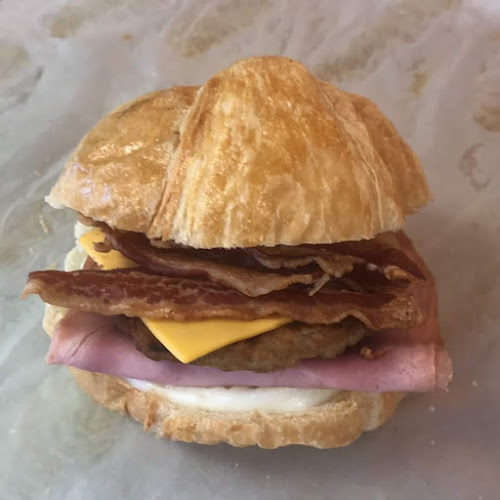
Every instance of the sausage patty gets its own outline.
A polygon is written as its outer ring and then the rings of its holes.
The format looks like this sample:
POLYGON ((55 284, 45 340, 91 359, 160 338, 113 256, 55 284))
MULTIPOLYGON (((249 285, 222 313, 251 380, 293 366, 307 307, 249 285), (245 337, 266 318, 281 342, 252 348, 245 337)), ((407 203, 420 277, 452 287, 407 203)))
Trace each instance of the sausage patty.
MULTIPOLYGON (((298 322, 291 323, 249 339, 232 344, 212 352, 191 362, 191 364, 216 367, 224 371, 243 370, 250 370, 256 372, 269 372, 283 369, 294 366, 299 360, 318 357, 325 358, 332 358, 340 354, 348 347, 356 344, 369 333, 367 327, 359 321, 353 318, 348 318, 338 323, 327 325, 311 325, 298 322)), ((129 318, 125 316, 116 316, 116 325, 121 332, 133 338, 137 349, 153 360, 158 360, 178 361, 156 338, 139 318, 129 318)))

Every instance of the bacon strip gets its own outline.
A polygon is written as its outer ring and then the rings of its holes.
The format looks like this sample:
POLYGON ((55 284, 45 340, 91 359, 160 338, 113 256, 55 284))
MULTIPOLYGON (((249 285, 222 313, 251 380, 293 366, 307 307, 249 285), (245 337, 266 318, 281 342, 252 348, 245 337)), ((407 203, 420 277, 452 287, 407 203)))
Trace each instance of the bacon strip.
POLYGON ((421 322, 421 314, 412 295, 407 289, 395 288, 390 292, 364 293, 340 291, 325 287, 312 296, 308 296, 302 288, 293 287, 258 297, 252 298, 232 289, 228 289, 209 281, 159 276, 135 270, 116 270, 112 271, 77 271, 69 273, 60 271, 39 271, 30 273, 23 295, 39 294, 44 301, 51 304, 109 315, 123 314, 130 317, 167 318, 178 320, 193 320, 217 317, 247 320, 277 315, 312 324, 319 323, 323 324, 336 323, 349 316, 355 317, 374 330, 399 327, 408 328, 421 322))
POLYGON ((294 284, 312 284, 321 277, 321 271, 296 273, 274 273, 256 263, 244 252, 240 250, 217 250, 213 251, 201 250, 174 249, 170 250, 155 248, 147 238, 138 233, 109 231, 106 237, 111 246, 130 259, 147 269, 159 274, 176 277, 206 277, 217 283, 236 290, 248 296, 258 296, 286 288, 294 284))
POLYGON ((238 249, 227 249, 156 248, 144 235, 137 233, 115 231, 109 228, 103 228, 109 245, 146 269, 162 275, 178 277, 204 277, 251 297, 255 297, 286 288, 295 284, 312 285, 313 290, 318 282, 325 275, 338 278, 348 275, 356 268, 369 266, 370 273, 377 271, 388 280, 407 283, 424 279, 419 267, 409 258, 403 249, 403 245, 412 245, 403 234, 387 233, 369 241, 353 242, 328 245, 304 245, 296 247, 285 247, 238 249))
POLYGON ((303 245, 292 247, 282 246, 245 249, 261 264, 271 269, 288 268, 295 268, 313 263, 317 264, 324 272, 332 276, 339 277, 352 270, 355 264, 365 264, 381 272, 388 280, 407 280, 413 283, 426 278, 418 265, 409 257, 408 253, 415 253, 410 239, 401 231, 394 233, 383 233, 370 240, 344 242, 327 245, 303 245))

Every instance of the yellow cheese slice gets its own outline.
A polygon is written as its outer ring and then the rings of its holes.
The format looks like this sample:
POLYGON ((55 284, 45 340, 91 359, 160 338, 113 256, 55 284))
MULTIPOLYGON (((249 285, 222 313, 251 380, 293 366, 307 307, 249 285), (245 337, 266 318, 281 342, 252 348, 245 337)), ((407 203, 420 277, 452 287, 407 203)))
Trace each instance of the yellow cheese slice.
MULTIPOLYGON (((290 318, 273 317, 247 321, 242 321, 227 319, 215 319, 195 321, 176 321, 168 319, 153 319, 141 318, 153 335, 179 360, 184 363, 188 363, 218 349, 236 342, 250 338, 279 327, 292 321, 290 318)), ((92 258, 96 262, 105 270, 136 267, 138 265, 119 252, 114 250, 105 253, 96 251, 93 244, 104 241, 105 235, 98 227, 83 235, 79 240, 80 244, 92 258)))
POLYGON ((133 261, 129 259, 119 252, 115 250, 111 250, 108 252, 98 252, 94 247, 94 243, 102 243, 105 239, 105 235, 99 228, 95 228, 79 238, 79 243, 83 248, 92 258, 99 265, 105 270, 121 269, 126 268, 137 267, 137 264, 133 261))
POLYGON ((275 318, 266 318, 250 321, 242 321, 227 319, 219 319, 196 321, 185 321, 181 322, 167 319, 150 319, 142 318, 142 320, 157 339, 178 359, 184 363, 188 363, 218 349, 236 342, 250 338, 283 325, 291 321, 290 319, 277 317, 275 318))

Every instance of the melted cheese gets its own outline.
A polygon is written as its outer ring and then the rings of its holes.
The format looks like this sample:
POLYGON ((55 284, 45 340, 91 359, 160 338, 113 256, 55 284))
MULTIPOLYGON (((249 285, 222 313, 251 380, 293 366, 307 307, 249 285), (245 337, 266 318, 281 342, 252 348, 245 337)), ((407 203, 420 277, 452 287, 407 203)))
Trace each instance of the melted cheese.
POLYGON ((107 270, 119 269, 137 267, 136 263, 129 259, 119 252, 115 250, 111 250, 108 252, 98 252, 94 247, 94 243, 102 243, 105 239, 105 234, 100 229, 96 228, 86 233, 79 238, 79 243, 92 258, 102 269, 107 270))
POLYGON ((180 322, 167 319, 154 320, 142 318, 144 323, 161 343, 177 358, 182 362, 187 363, 218 349, 233 343, 250 338, 288 323, 291 320, 284 318, 266 318, 250 321, 241 321, 226 319, 219 319, 196 321, 186 321, 180 322))
MULTIPOLYGON (((226 319, 215 319, 196 321, 176 321, 168 319, 155 319, 141 318, 151 332, 175 357, 184 363, 188 363, 220 348, 242 340, 248 339, 293 321, 287 318, 274 317, 272 318, 264 318, 251 321, 242 321, 226 319)), ((80 244, 92 258, 96 262, 105 270, 136 267, 138 265, 115 249, 105 253, 96 251, 93 243, 104 242, 105 235, 98 227, 86 233, 78 239, 80 244)))

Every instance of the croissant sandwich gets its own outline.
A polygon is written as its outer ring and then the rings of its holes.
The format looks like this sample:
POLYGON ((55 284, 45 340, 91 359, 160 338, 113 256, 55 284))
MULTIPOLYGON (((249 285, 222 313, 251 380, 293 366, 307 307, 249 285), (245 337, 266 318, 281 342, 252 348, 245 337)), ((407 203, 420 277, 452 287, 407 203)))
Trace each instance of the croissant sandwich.
POLYGON ((55 208, 67 207, 75 212, 77 245, 67 256, 64 269, 30 272, 24 295, 37 294, 47 304, 44 325, 51 338, 47 363, 67 365, 82 388, 105 407, 131 416, 160 437, 209 444, 224 442, 237 446, 258 445, 267 449, 296 443, 321 448, 344 446, 388 420, 405 394, 446 388, 451 377, 451 362, 441 340, 437 317, 437 294, 433 277, 403 231, 406 217, 430 201, 429 187, 418 159, 375 103, 314 78, 300 63, 281 57, 257 57, 239 61, 199 86, 174 87, 144 95, 107 115, 80 142, 46 200, 55 208))

